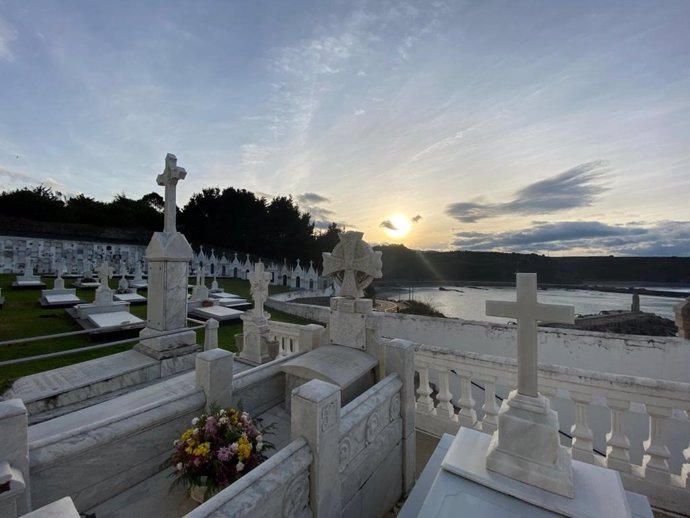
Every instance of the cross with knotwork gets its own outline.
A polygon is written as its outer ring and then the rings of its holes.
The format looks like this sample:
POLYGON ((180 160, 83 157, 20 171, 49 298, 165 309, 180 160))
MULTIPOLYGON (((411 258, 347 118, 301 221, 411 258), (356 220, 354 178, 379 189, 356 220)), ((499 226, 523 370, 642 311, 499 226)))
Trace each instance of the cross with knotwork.
POLYGON ((112 278, 113 273, 113 269, 109 265, 108 261, 104 261, 101 265, 97 270, 99 279, 100 286, 105 289, 109 287, 108 279, 112 278))
POLYGON ((518 343, 517 359, 518 367, 518 394, 534 397, 538 397, 537 374, 537 358, 538 354, 537 341, 537 321, 545 321, 559 323, 574 323, 574 307, 567 305, 552 305, 537 302, 537 275, 533 273, 517 273, 517 302, 493 301, 486 301, 486 315, 517 319, 518 343))
POLYGON ((271 273, 264 270, 264 266, 262 262, 258 261, 255 266, 255 270, 251 272, 246 276, 250 282, 250 293, 254 301, 254 314, 256 317, 263 318, 264 314, 264 305, 269 293, 268 287, 271 280, 271 273))
POLYGON ((382 252, 374 251, 367 243, 362 240, 363 232, 349 231, 340 234, 340 241, 334 248, 332 253, 323 253, 323 275, 333 275, 340 288, 339 296, 353 298, 364 297, 363 291, 374 279, 382 277, 382 252))
POLYGON ((165 187, 164 224, 164 233, 172 233, 176 232, 176 186, 178 181, 184 179, 187 173, 185 169, 177 166, 177 159, 175 155, 168 153, 165 159, 165 169, 163 173, 157 176, 157 184, 165 187))

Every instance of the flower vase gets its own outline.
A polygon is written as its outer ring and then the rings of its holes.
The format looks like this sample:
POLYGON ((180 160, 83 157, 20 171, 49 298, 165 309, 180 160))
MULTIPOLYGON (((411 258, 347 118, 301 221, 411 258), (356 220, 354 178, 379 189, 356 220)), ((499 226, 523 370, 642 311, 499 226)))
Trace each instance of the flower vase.
POLYGON ((195 501, 201 504, 205 502, 206 498, 205 497, 208 487, 209 486, 203 485, 195 485, 190 486, 190 498, 195 501))

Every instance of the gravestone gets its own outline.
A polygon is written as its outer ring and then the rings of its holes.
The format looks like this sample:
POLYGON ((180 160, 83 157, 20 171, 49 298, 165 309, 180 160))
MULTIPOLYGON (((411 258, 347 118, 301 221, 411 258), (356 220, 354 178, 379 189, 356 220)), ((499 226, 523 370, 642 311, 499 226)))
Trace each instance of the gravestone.
POLYGON ((265 271, 263 263, 259 260, 255 266, 254 271, 249 274, 250 292, 254 301, 254 308, 248 311, 240 317, 243 322, 243 347, 239 357, 255 365, 270 361, 270 355, 269 324, 270 314, 264 311, 264 306, 269 294, 269 285, 271 278, 271 274, 265 271))
POLYGON ((17 276, 15 282, 11 285, 16 288, 42 288, 46 285, 41 281, 40 276, 34 275, 34 268, 31 261, 31 257, 27 256, 25 262, 25 266, 22 275, 17 276))
POLYGON ((400 513, 399 518, 422 516, 433 518, 457 516, 458 509, 465 509, 474 517, 521 516, 548 517, 563 516, 578 517, 610 516, 631 517, 631 504, 637 505, 635 516, 651 517, 651 509, 643 496, 625 493, 618 471, 572 460, 569 451, 560 445, 558 430, 558 416, 549 406, 548 400, 539 394, 537 383, 537 321, 572 323, 575 315, 572 306, 545 305, 537 301, 536 274, 518 273, 517 278, 517 302, 486 301, 486 315, 518 318, 518 386, 503 403, 499 412, 497 431, 491 436, 462 426, 455 437, 444 436, 400 513))
POLYGON ((165 160, 165 171, 157 177, 157 184, 165 187, 164 232, 155 232, 145 252, 148 263, 148 299, 146 327, 140 332, 140 342, 134 347, 137 351, 159 360, 193 353, 201 349, 196 343, 196 334, 187 328, 187 291, 189 262, 193 257, 193 251, 186 239, 176 228, 176 188, 178 181, 183 180, 187 174, 185 169, 177 166, 177 158, 169 153, 165 160), (155 336, 162 332, 175 332, 165 336, 155 336))
POLYGON ((378 364, 375 338, 367 339, 367 318, 372 315, 372 300, 362 298, 364 288, 376 278, 382 277, 382 253, 374 251, 362 238, 363 233, 351 231, 340 234, 340 240, 331 253, 323 253, 324 273, 333 275, 340 288, 338 296, 332 298, 329 322, 329 346, 322 346, 286 362, 282 368, 286 375, 286 386, 291 390, 315 378, 336 384, 340 388, 343 401, 348 401, 373 385, 375 381, 375 368, 378 364))
POLYGON ((66 289, 62 276, 64 269, 64 261, 60 261, 56 266, 57 276, 54 281, 53 289, 49 290, 42 290, 39 302, 42 307, 57 307, 72 306, 85 302, 76 295, 76 288, 66 289))

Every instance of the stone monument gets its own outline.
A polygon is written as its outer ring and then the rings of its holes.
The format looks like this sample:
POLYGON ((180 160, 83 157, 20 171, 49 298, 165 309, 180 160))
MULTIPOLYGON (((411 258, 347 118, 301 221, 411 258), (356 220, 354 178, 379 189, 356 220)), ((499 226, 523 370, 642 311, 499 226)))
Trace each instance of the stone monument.
POLYGON ((254 308, 246 312, 240 316, 243 322, 243 346, 240 357, 250 363, 259 364, 270 361, 269 344, 269 324, 270 314, 264 311, 264 304, 268 297, 271 278, 270 272, 265 271, 263 263, 259 260, 255 265, 255 270, 247 275, 250 283, 250 292, 254 302, 254 308))
POLYGON ((164 228, 163 232, 155 232, 146 250, 146 258, 148 262, 148 301, 146 327, 140 332, 140 343, 135 347, 137 351, 159 360, 197 352, 200 348, 196 343, 196 334, 187 328, 187 299, 188 265, 193 256, 193 251, 186 239, 176 228, 176 187, 178 182, 186 177, 186 170, 178 166, 176 155, 166 154, 164 172, 157 177, 157 184, 165 187, 164 228), (175 331, 177 332, 164 336, 154 336, 161 333, 175 331))
POLYGON ((518 323, 517 328, 518 386, 502 404, 498 417, 498 429, 493 435, 486 461, 486 468, 507 476, 558 494, 572 498, 574 494, 572 469, 570 456, 565 448, 560 445, 558 417, 555 411, 551 410, 548 399, 538 393, 537 380, 537 324, 538 320, 562 323, 574 323, 574 310, 573 306, 541 304, 537 300, 537 274, 518 272, 517 277, 517 302, 486 301, 486 315, 516 318, 518 323))
POLYGON ((108 261, 104 261, 97 271, 98 273, 99 286, 96 290, 94 304, 113 304, 113 291, 109 286, 109 280, 113 275, 113 270, 109 265, 108 261))
POLYGON ((382 252, 375 252, 362 238, 364 233, 353 231, 340 233, 340 240, 331 253, 323 253, 323 275, 332 275, 339 288, 337 295, 331 299, 330 343, 361 349, 366 349, 365 317, 374 309, 372 300, 363 298, 365 289, 374 279, 382 277, 382 252))

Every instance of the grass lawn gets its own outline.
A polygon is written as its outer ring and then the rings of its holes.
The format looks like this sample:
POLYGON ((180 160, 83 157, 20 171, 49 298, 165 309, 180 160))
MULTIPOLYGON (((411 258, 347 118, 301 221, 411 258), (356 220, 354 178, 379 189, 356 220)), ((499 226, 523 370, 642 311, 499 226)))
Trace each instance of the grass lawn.
MULTIPOLYGON (((62 333, 81 330, 80 326, 61 308, 44 309, 39 305, 40 290, 16 290, 11 287, 17 275, 0 274, 0 287, 5 300, 4 306, 0 313, 0 341, 62 333)), ((100 336, 81 335, 44 340, 18 345, 8 345, 0 346, 0 361, 14 359, 83 347, 138 336, 138 330, 127 334, 100 336)), ((135 340, 130 344, 121 345, 54 358, 33 361, 14 365, 0 366, 0 393, 10 386, 13 381, 19 377, 72 364, 108 355, 130 349, 136 344, 135 340)), ((235 321, 230 323, 222 324, 219 329, 219 347, 235 352, 234 335, 242 332, 242 321, 235 321)), ((219 286, 241 297, 251 300, 248 281, 236 279, 218 279, 219 286)), ((310 323, 306 320, 276 311, 271 311, 272 320, 301 324, 310 323)), ((77 289, 77 296, 88 303, 94 300, 94 290, 77 289)), ((146 305, 130 306, 131 313, 146 320, 146 305)), ((270 293, 274 294, 290 290, 281 286, 269 286, 270 293)), ((199 330, 196 341, 203 345, 203 330, 199 330)), ((110 280, 110 287, 116 289, 119 278, 110 280)), ((52 278, 42 278, 50 289, 53 283, 52 278)), ((72 288, 72 279, 65 279, 65 288, 72 288)), ((146 290, 139 293, 146 295, 146 290)), ((190 322, 190 327, 197 325, 190 322)))

